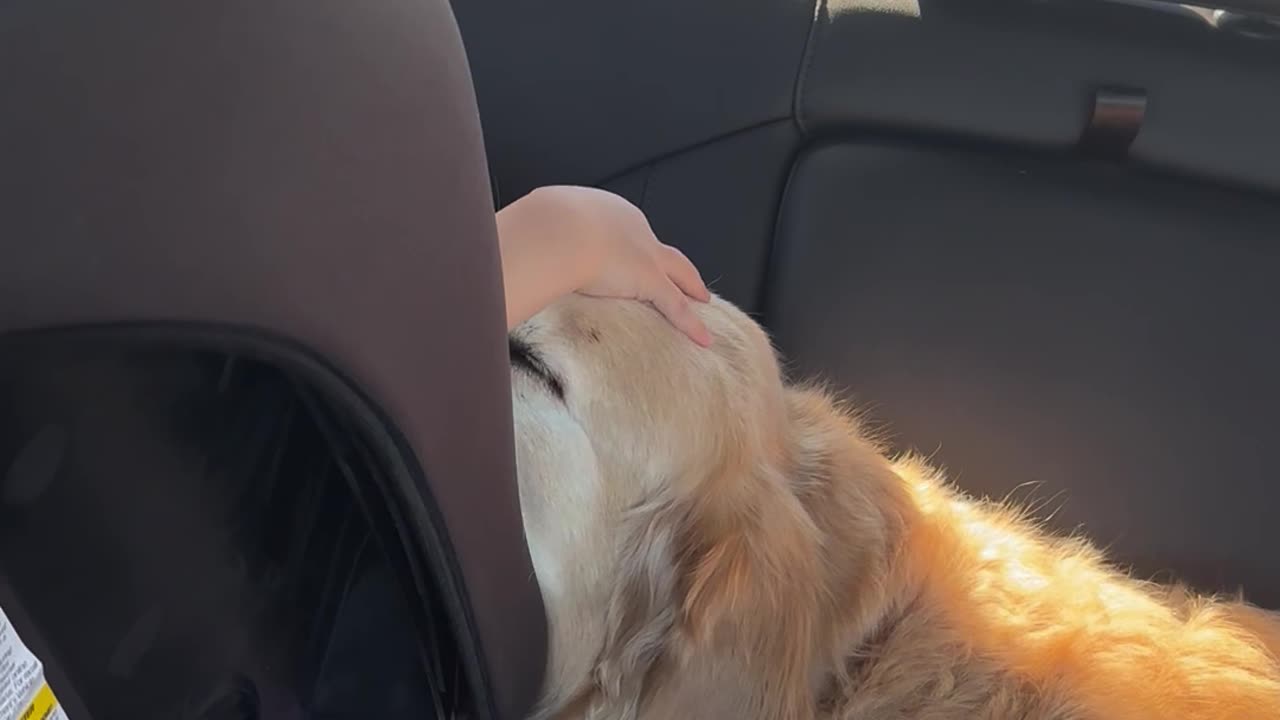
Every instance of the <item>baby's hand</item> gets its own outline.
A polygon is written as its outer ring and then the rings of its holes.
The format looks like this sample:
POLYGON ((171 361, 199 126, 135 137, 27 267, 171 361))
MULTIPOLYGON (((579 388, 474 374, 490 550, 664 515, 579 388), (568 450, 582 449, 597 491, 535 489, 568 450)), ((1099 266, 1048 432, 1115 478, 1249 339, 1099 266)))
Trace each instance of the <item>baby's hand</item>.
POLYGON ((707 330, 689 304, 690 299, 706 302, 710 299, 709 292, 695 267, 680 251, 659 241, 641 210, 620 196, 600 190, 577 187, 552 187, 539 191, 558 194, 556 201, 564 204, 567 217, 578 218, 582 252, 592 256, 593 273, 576 291, 584 295, 633 299, 651 303, 674 325, 701 345, 711 342, 707 330))
MULTIPOLYGON (((710 334, 690 305, 690 300, 707 302, 711 297, 696 268, 680 251, 658 241, 642 211, 626 200, 610 192, 585 187, 553 186, 537 189, 499 213, 500 238, 504 246, 504 274, 508 274, 508 235, 535 235, 547 239, 541 250, 559 257, 559 261, 548 263, 546 254, 539 263, 545 271, 565 276, 565 292, 575 291, 585 295, 632 299, 650 303, 672 323, 701 346, 710 345, 710 334)), ((544 293, 547 302, 553 300, 555 293, 544 293)), ((509 277, 508 293, 514 289, 509 277)), ((508 298, 510 323, 512 303, 508 298)))

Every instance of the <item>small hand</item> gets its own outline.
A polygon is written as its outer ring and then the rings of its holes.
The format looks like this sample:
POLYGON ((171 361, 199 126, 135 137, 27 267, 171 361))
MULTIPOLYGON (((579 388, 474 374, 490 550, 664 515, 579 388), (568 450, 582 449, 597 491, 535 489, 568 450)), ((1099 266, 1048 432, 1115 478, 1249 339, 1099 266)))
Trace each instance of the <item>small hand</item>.
MULTIPOLYGON (((499 213, 499 229, 504 248, 504 274, 508 263, 510 236, 531 234, 547 238, 540 260, 545 271, 565 275, 563 291, 593 296, 631 299, 651 303, 671 323, 703 347, 712 343, 709 333, 689 301, 708 302, 711 296, 694 265, 679 250, 659 242, 641 210, 614 193, 585 187, 554 186, 537 189, 499 213), (514 232, 519 217, 520 233, 514 232)), ((509 324, 518 322, 509 299, 509 324)), ((549 303, 557 293, 550 292, 544 301, 549 303)), ((541 308, 536 308, 523 314, 531 315, 541 308)))
POLYGON ((690 299, 706 303, 711 297, 698 271, 682 252, 659 241, 641 210, 616 194, 588 188, 563 188, 555 190, 566 192, 565 201, 581 208, 581 216, 586 225, 584 232, 592 238, 590 252, 597 253, 594 276, 575 291, 585 295, 632 299, 650 303, 675 326, 701 345, 710 345, 710 335, 690 304, 690 299))

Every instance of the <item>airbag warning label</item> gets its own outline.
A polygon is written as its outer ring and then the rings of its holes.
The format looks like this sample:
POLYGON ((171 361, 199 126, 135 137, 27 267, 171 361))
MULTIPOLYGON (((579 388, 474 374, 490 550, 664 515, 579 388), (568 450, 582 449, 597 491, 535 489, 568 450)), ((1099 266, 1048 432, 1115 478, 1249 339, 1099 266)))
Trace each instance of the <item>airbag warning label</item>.
POLYGON ((4 612, 0 608, 0 720, 68 720, 44 677, 42 664, 22 642, 4 612))

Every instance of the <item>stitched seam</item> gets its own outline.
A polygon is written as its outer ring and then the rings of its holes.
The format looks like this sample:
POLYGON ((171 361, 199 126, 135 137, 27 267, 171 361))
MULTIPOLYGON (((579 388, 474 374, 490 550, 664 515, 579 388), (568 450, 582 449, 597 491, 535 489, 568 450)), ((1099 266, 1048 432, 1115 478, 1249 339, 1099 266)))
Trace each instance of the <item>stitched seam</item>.
POLYGON ((670 159, 723 141, 777 124, 785 122, 792 122, 795 118, 785 116, 772 118, 746 126, 719 133, 715 135, 668 151, 664 151, 645 159, 626 166, 619 170, 611 172, 595 181, 597 185, 606 184, 624 176, 643 170, 647 170, 651 166, 657 165, 670 159))
POLYGON ((768 244, 765 261, 759 276, 759 288, 756 294, 756 311, 766 327, 769 326, 773 296, 772 281, 776 272, 782 227, 786 217, 786 208, 798 170, 809 148, 807 143, 801 142, 787 167, 787 174, 776 202, 771 233, 768 237, 768 244))
POLYGON ((808 134, 803 111, 803 103, 807 78, 812 68, 820 37, 820 19, 828 14, 828 0, 815 0, 813 16, 805 44, 795 84, 795 90, 793 96, 793 116, 797 126, 802 134, 808 134))
POLYGON ((657 161, 648 163, 645 168, 639 201, 639 207, 643 209, 647 206, 647 200, 651 179, 654 173, 657 161))

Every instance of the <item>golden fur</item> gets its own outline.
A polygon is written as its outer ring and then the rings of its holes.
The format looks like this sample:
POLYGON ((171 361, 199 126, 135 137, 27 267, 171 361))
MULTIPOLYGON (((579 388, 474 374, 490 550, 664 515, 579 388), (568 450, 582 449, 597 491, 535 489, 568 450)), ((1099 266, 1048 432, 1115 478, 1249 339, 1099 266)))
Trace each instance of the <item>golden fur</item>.
POLYGON ((890 459, 866 435, 857 419, 820 389, 784 385, 771 345, 756 323, 720 299, 701 311, 716 339, 712 350, 699 350, 639 303, 570 297, 536 316, 515 333, 563 383, 562 400, 531 372, 512 371, 522 508, 529 542, 551 625, 551 654, 540 718, 943 720, 967 718, 1049 720, 1266 720, 1280 717, 1280 618, 1241 602, 1214 599, 1136 581, 1113 568, 1084 539, 1053 537, 1014 508, 969 499, 917 458, 890 459))

